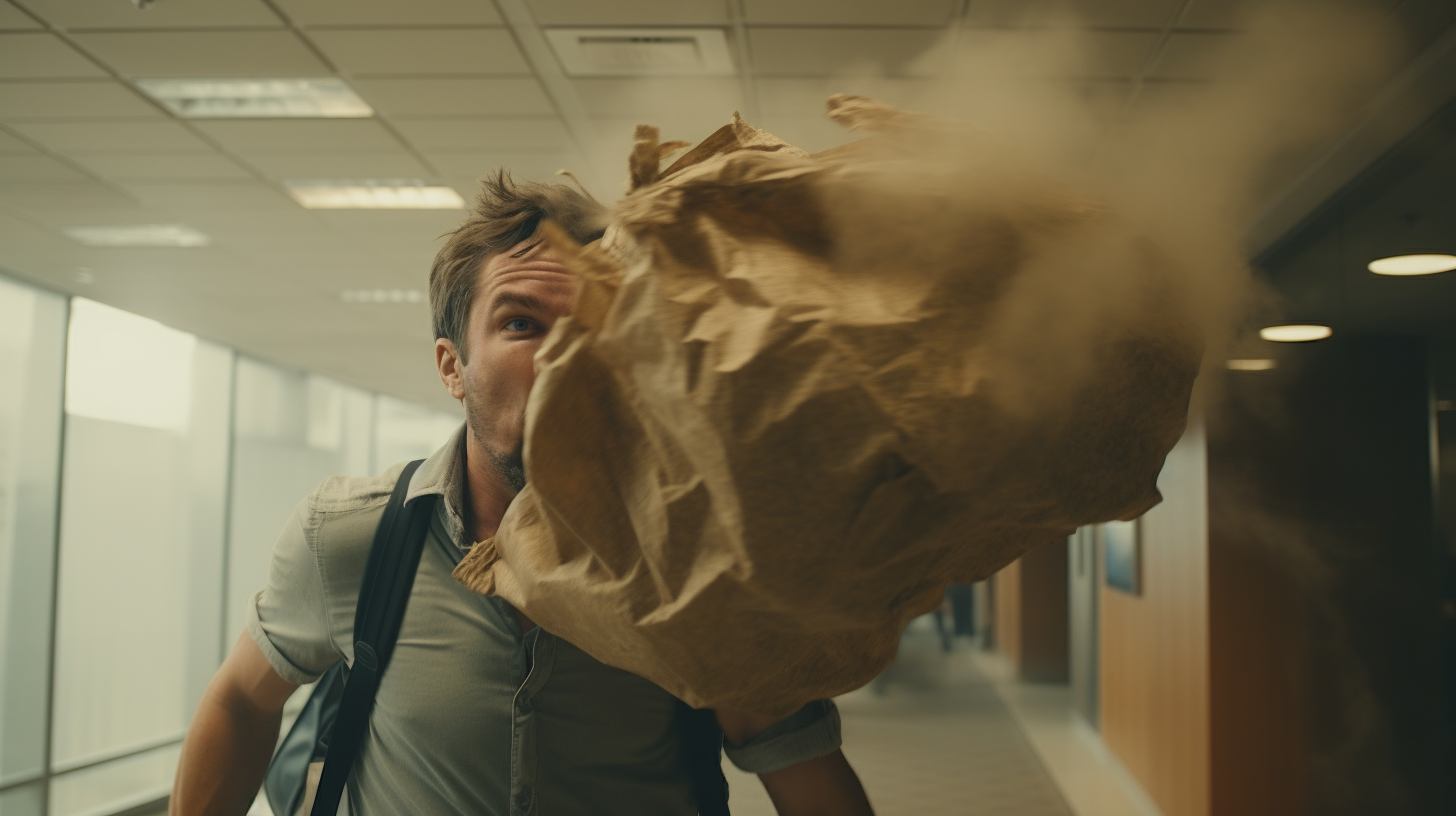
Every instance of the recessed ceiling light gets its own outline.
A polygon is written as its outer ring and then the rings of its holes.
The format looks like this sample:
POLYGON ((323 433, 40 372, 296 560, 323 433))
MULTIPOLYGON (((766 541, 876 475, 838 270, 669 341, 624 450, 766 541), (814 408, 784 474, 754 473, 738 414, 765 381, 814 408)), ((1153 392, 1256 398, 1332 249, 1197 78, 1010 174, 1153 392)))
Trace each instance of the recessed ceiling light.
POLYGON ((341 300, 346 303, 419 303, 425 300, 424 294, 421 290, 413 289, 359 289, 355 290, 344 290, 341 294, 341 300))
POLYGON ((466 204, 455 190, 447 186, 430 186, 419 180, 397 180, 297 180, 284 182, 290 196, 302 206, 309 209, 464 209, 466 204))
POLYGON ((135 80, 141 90, 181 118, 365 118, 373 116, 374 110, 341 79, 330 77, 299 77, 295 78, 144 78, 135 80))
POLYGON ((1272 359, 1231 359, 1226 361, 1226 366, 1229 370, 1244 371, 1262 371, 1271 370, 1277 367, 1277 362, 1272 359))
POLYGON ((210 245, 210 239, 207 235, 192 227, 179 224, 151 224, 147 225, 101 225, 64 227, 63 232, 77 242, 91 246, 120 247, 198 247, 210 245))
POLYGON ((1456 270, 1456 255, 1442 254, 1414 254, 1382 258, 1370 262, 1367 267, 1373 273, 1390 276, 1415 276, 1433 274, 1456 270))
POLYGON ((1290 324, 1265 327, 1259 333, 1262 339, 1273 342, 1296 343, 1316 341, 1326 339, 1332 335, 1332 330, 1329 326, 1314 324, 1290 324))
POLYGON ((722 76, 735 74, 724 31, 717 28, 687 29, 652 29, 554 28, 545 32, 567 73, 578 76, 722 76))

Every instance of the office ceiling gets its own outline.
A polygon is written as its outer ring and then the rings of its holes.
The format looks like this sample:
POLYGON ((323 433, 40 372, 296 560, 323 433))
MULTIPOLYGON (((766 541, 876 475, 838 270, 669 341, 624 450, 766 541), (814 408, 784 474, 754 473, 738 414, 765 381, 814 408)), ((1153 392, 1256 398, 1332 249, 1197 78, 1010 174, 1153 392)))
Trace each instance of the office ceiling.
MULTIPOLYGON (((344 302, 344 289, 421 289, 440 236, 461 220, 462 211, 305 210, 287 196, 283 180, 406 178, 449 185, 469 199, 479 177, 498 165, 540 180, 565 167, 578 172, 602 199, 616 198, 633 124, 658 123, 668 138, 700 139, 738 109, 756 123, 814 150, 844 138, 816 113, 828 93, 868 91, 895 103, 913 99, 934 76, 918 57, 952 25, 971 36, 996 37, 1029 0, 369 0, 157 0, 141 10, 128 0, 0 0, 0 267, 20 277, 137 312, 266 359, 407 398, 448 405, 434 372, 425 304, 344 302), (641 80, 567 75, 542 34, 558 27, 711 27, 725 30, 734 55, 736 76, 641 80), (377 112, 366 119, 178 119, 136 90, 137 77, 338 76, 348 82, 377 112), (185 223, 211 236, 210 246, 189 248, 98 248, 76 244, 61 230, 74 225, 185 223)), ((1075 3, 1095 57, 1073 81, 1098 85, 1118 110, 1159 92, 1199 87, 1198 54, 1239 35, 1243 14, 1253 0, 1083 0, 1075 3)), ((1456 8, 1449 0, 1365 0, 1400 20, 1410 35, 1408 57, 1416 63, 1452 24, 1456 8)))

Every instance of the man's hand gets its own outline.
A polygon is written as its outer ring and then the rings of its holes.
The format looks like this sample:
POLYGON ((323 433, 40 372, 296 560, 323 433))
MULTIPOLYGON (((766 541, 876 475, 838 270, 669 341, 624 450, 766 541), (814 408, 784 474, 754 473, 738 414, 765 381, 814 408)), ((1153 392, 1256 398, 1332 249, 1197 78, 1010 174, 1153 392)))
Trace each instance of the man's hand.
MULTIPOLYGON (((830 754, 758 776, 774 804, 779 816, 875 816, 859 779, 840 750, 830 754)), ((718 709, 715 714, 728 742, 739 747, 767 730, 775 721, 746 712, 718 709)))
POLYGON ((242 816, 251 805, 262 782, 277 739, 283 706, 296 687, 278 676, 246 631, 207 687, 186 737, 169 807, 171 816, 242 816))

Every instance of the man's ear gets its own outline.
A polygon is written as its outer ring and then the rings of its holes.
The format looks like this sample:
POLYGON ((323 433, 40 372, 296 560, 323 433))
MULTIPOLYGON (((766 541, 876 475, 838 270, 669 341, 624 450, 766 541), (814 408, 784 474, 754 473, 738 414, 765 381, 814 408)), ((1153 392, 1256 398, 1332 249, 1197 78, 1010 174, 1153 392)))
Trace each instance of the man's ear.
POLYGON ((464 397, 463 371, 464 361, 452 341, 447 338, 438 338, 435 347, 438 372, 441 380, 453 398, 460 400, 464 397))

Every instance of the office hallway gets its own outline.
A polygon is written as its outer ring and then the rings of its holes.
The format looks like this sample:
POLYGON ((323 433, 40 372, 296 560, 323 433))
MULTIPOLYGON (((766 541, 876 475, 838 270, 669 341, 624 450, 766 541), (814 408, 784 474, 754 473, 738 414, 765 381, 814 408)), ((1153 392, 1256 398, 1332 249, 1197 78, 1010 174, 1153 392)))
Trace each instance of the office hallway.
MULTIPOLYGON (((837 699, 843 719, 845 753, 858 772, 878 816, 1075 816, 1025 733, 979 664, 978 646, 960 638, 951 654, 942 654, 930 618, 920 618, 906 632, 896 664, 877 683, 884 693, 876 694, 873 685, 837 699)), ((772 807, 758 780, 724 763, 731 787, 730 806, 734 816, 774 816, 772 807)))

